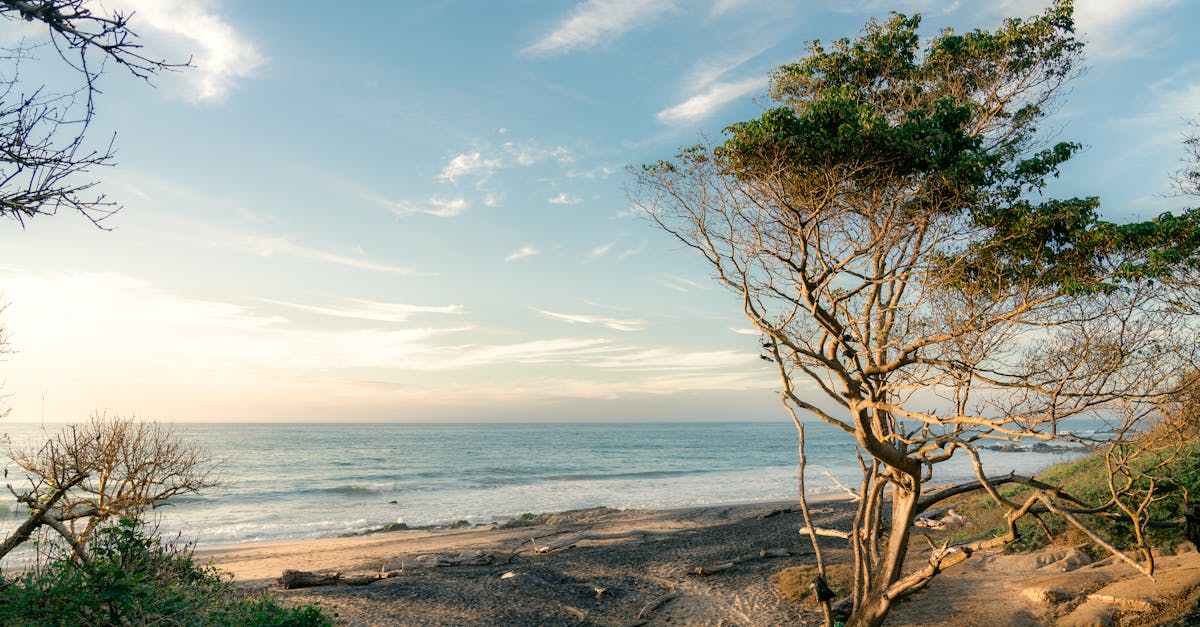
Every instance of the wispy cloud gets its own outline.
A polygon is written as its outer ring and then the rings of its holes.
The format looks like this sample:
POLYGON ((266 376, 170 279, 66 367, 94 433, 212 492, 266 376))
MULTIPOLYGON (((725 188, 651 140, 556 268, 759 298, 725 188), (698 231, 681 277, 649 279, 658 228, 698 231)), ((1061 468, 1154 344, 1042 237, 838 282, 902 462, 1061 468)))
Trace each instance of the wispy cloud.
POLYGON ((611 242, 606 244, 598 246, 592 249, 584 256, 587 261, 593 261, 605 256, 611 252, 615 245, 615 242, 611 242))
POLYGON ((617 261, 625 261, 643 252, 645 248, 646 244, 643 240, 637 247, 627 248, 617 254, 617 261))
POLYGON ((756 40, 754 46, 703 59, 697 62, 687 80, 687 89, 694 92, 707 88, 715 83, 723 76, 744 65, 777 45, 780 36, 764 37, 756 40))
POLYGON ((660 283, 668 288, 678 292, 687 292, 693 290, 704 290, 709 289, 709 286, 695 281, 674 275, 667 275, 660 283))
POLYGON ((437 217, 455 217, 461 215, 471 204, 463 197, 445 198, 438 196, 432 196, 420 202, 400 201, 389 199, 374 193, 359 193, 360 197, 369 202, 402 217, 422 214, 437 217))
POLYGON ((558 24, 540 40, 524 49, 524 53, 534 55, 552 55, 590 48, 617 38, 626 32, 650 22, 665 12, 674 8, 673 3, 667 0, 587 0, 576 6, 571 15, 558 24))
POLYGON ((693 96, 681 103, 659 112, 656 117, 660 122, 672 124, 697 121, 712 114, 721 107, 732 101, 762 90, 767 86, 768 81, 767 77, 752 77, 733 82, 722 82, 713 84, 703 92, 693 96))
POLYGON ((615 369, 626 371, 693 371, 716 370, 754 365, 757 359, 755 352, 720 351, 707 351, 683 352, 662 348, 654 348, 613 353, 594 357, 590 363, 596 368, 615 369))
POLYGON ((540 254, 543 251, 533 246, 527 245, 508 255, 505 259, 506 262, 511 262, 540 254))
POLYGON ((1162 31, 1156 28, 1140 26, 1137 22, 1167 7, 1178 4, 1179 0, 1094 0, 1076 2, 1075 17, 1078 31, 1089 44, 1086 50, 1089 57, 1099 59, 1143 56, 1157 47, 1157 43, 1162 40, 1162 31))
POLYGON ((334 317, 373 321, 400 323, 405 322, 414 315, 423 314, 439 314, 460 315, 465 313, 465 308, 461 305, 428 306, 381 302, 361 299, 342 299, 340 305, 317 305, 291 302, 263 298, 264 302, 311 313, 334 317))
POLYGON ((752 0, 715 0, 709 14, 713 17, 718 17, 724 14, 750 4, 752 0))
POLYGON ((466 345, 447 347, 440 358, 424 367, 434 370, 447 370, 492 365, 515 364, 536 364, 559 363, 582 361, 587 362, 595 356, 611 350, 610 341, 602 338, 569 339, 562 338, 497 345, 466 345))
POLYGON ((408 275, 417 274, 413 268, 380 263, 357 257, 351 257, 297 244, 284 237, 271 238, 249 235, 236 238, 232 242, 249 252, 266 257, 278 254, 331 263, 354 268, 408 275))
POLYGON ((740 328, 730 327, 729 330, 736 334, 743 335, 750 335, 755 336, 762 334, 759 330, 752 328, 740 328))
POLYGON ((165 54, 175 51, 185 59, 190 55, 193 68, 177 74, 182 79, 192 84, 192 97, 201 102, 218 102, 224 99, 237 79, 249 78, 267 60, 258 48, 221 17, 210 11, 209 3, 186 0, 108 0, 109 7, 135 13, 131 26, 145 39, 150 40, 148 46, 165 54))
POLYGON ((580 324, 597 325, 619 331, 641 331, 647 326, 647 321, 636 319, 623 319, 610 317, 581 314, 568 314, 549 311, 535 308, 534 311, 545 317, 573 324, 580 324))
POLYGON ((581 203, 582 199, 576 196, 569 195, 565 192, 560 192, 559 194, 548 199, 548 203, 556 205, 575 205, 581 203))

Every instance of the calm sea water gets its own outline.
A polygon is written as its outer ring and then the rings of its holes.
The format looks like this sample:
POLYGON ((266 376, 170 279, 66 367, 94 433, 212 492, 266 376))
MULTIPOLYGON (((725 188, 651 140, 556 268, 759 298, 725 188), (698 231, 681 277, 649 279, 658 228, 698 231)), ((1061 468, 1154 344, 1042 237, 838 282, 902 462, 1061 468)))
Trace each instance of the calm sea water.
MULTIPOLYGON (((221 487, 172 500, 173 506, 160 509, 160 528, 206 545, 315 538, 363 532, 395 521, 415 525, 443 524, 464 519, 476 524, 503 521, 525 512, 547 512, 604 505, 617 508, 672 508, 692 505, 797 499, 796 433, 789 421, 741 423, 460 424, 176 424, 177 434, 207 449, 221 462, 221 487)), ((809 487, 811 494, 838 491, 825 471, 851 486, 858 483, 853 446, 848 437, 821 423, 808 426, 809 487)), ((1066 458, 1063 454, 986 452, 994 472, 1031 472, 1066 458)), ((14 446, 42 440, 59 426, 0 423, 14 446)), ((15 527, 24 514, 7 492, 0 500, 0 532, 15 527)), ((969 477, 969 469, 962 463, 939 466, 937 480, 948 481, 969 477)), ((12 481, 18 470, 4 457, 12 481)))

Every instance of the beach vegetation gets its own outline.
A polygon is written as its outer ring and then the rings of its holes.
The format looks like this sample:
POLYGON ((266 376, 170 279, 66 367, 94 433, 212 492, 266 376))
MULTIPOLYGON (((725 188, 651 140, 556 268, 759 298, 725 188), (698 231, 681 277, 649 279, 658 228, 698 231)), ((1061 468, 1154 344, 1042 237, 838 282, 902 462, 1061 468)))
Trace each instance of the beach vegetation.
POLYGON ((9 456, 25 474, 25 487, 10 487, 18 502, 28 508, 28 517, 0 546, 0 558, 29 539, 38 529, 49 528, 70 547, 79 562, 86 564, 90 559, 88 547, 100 525, 115 519, 142 520, 146 512, 169 504, 169 499, 216 486, 216 465, 201 447, 178 439, 166 425, 97 412, 86 423, 68 426, 40 445, 9 450, 9 456))
POLYGON ((317 626, 333 625, 332 620, 316 605, 286 607, 268 595, 246 593, 235 588, 230 578, 211 566, 196 563, 189 546, 170 543, 146 532, 140 521, 123 519, 97 527, 89 547, 92 559, 82 568, 74 554, 61 550, 40 566, 0 582, 0 624, 9 625, 242 625, 317 626))
MULTIPOLYGON (((1114 448, 1139 447, 1139 454, 1130 456, 1129 451, 1099 451, 1082 458, 1054 465, 1037 475, 1037 479, 1085 502, 1094 504, 1121 503, 1117 507, 1101 508, 1092 513, 1078 513, 1079 517, 1121 551, 1144 551, 1149 548, 1173 546, 1182 540, 1180 525, 1160 523, 1181 520, 1200 494, 1200 435, 1194 427, 1184 430, 1176 423, 1156 427, 1128 442, 1117 443, 1114 448), (1130 460, 1128 466, 1115 472, 1108 470, 1112 456, 1130 460), (1136 515, 1152 524, 1136 525, 1124 510, 1139 510, 1136 515)), ((1040 549, 1052 545, 1073 546, 1089 542, 1088 536, 1057 514, 1036 508, 1016 523, 1016 538, 1005 548, 1016 552, 1040 549)), ((953 508, 966 519, 965 524, 931 536, 954 544, 1006 534, 1008 526, 1004 509, 986 495, 975 495, 965 498, 953 508)), ((1000 489, 1003 498, 1015 501, 1024 500, 1032 494, 1034 488, 1019 485, 1000 489)))
POLYGON ((1166 424, 1193 387, 1197 345, 1196 269, 1200 267, 1200 209, 1163 213, 1145 222, 1117 223, 1102 218, 1099 198, 1048 198, 1048 183, 1065 171, 1082 144, 1054 139, 1042 126, 1080 66, 1083 44, 1074 35, 1073 3, 1057 0, 1040 15, 1005 20, 996 30, 944 31, 929 39, 919 36, 920 16, 899 15, 868 23, 859 38, 813 43, 805 58, 777 69, 770 79, 773 105, 757 118, 730 125, 721 140, 683 148, 675 158, 635 168, 632 200, 655 224, 703 257, 762 336, 760 349, 779 374, 781 398, 799 433, 801 505, 820 575, 829 578, 819 538, 826 530, 814 527, 804 495, 805 421, 821 420, 845 433, 862 478, 850 488, 858 508, 847 541, 854 558, 853 586, 839 606, 852 608, 848 625, 880 625, 894 602, 976 552, 1017 540, 1017 523, 1044 510, 1148 576, 1154 560, 1146 547, 1140 564, 1122 554, 1084 514, 1126 520, 1140 548, 1164 492, 1184 489, 1165 478, 1189 450, 1177 439, 1149 449, 1142 438, 1156 424, 1166 424), (1095 452, 1103 489, 1087 498, 1035 477, 989 472, 979 454, 983 445, 1024 441, 1085 446, 1095 452), (982 492, 1003 511, 1008 528, 1000 537, 937 548, 916 570, 904 568, 916 518, 964 494, 982 492), (967 458, 976 480, 933 491, 939 466, 953 458, 967 458), (1001 491, 1011 485, 1027 486, 1019 494, 1001 491))

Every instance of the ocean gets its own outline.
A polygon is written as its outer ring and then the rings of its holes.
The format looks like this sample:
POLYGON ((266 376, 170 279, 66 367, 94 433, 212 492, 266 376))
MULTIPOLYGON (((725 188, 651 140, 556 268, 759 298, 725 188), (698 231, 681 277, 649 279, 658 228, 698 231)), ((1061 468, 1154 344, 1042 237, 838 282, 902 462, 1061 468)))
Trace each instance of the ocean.
MULTIPOLYGON (((789 501, 798 498, 796 432, 791 422, 687 423, 370 424, 180 423, 172 427, 180 437, 205 448, 220 464, 221 486, 199 494, 179 497, 154 512, 160 531, 206 546, 231 543, 283 541, 357 534, 399 521, 412 526, 448 524, 462 519, 474 524, 504 521, 526 512, 539 513, 598 506, 621 508, 666 508, 759 501, 789 501)), ((830 475, 849 485, 857 485, 859 472, 851 439, 821 422, 808 425, 808 487, 811 495, 839 492, 830 475)), ((983 451, 991 472, 1033 472, 1079 453, 1016 451, 983 451)), ((3 422, 0 428, 14 447, 38 442, 61 427, 3 422)), ((0 534, 15 528, 25 514, 7 490, 0 498, 0 534)), ((963 480, 973 476, 964 458, 938 466, 935 482, 963 480)), ((19 470, 5 456, 1 459, 15 488, 19 470)))

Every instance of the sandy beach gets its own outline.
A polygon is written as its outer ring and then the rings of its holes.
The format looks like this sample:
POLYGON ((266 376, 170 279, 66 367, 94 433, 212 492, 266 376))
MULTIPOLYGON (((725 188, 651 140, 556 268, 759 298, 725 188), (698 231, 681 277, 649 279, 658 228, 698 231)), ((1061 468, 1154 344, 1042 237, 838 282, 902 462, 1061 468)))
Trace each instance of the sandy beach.
MULTIPOLYGON (((550 515, 518 525, 434 530, 404 530, 347 538, 198 548, 197 556, 234 575, 239 583, 253 589, 270 588, 287 601, 319 603, 345 625, 775 625, 820 624, 819 612, 782 598, 773 577, 787 567, 813 564, 812 545, 796 532, 804 523, 793 503, 764 503, 654 511, 597 508, 550 515), (339 575, 345 580, 372 581, 367 585, 337 585, 281 590, 275 580, 287 569, 339 575)), ((929 588, 898 604, 888 622, 897 625, 1159 624, 1188 610, 1200 586, 1200 558, 1190 544, 1159 552, 1157 581, 1153 582, 1113 559, 1094 560, 1076 547, 1061 547, 1027 555, 990 554, 975 558, 943 574, 929 588)), ((811 505, 818 526, 846 529, 853 515, 852 502, 830 498, 811 505)), ((845 562, 850 557, 837 539, 826 539, 827 559, 845 562)), ((920 548, 909 557, 912 565, 921 563, 920 548)))

